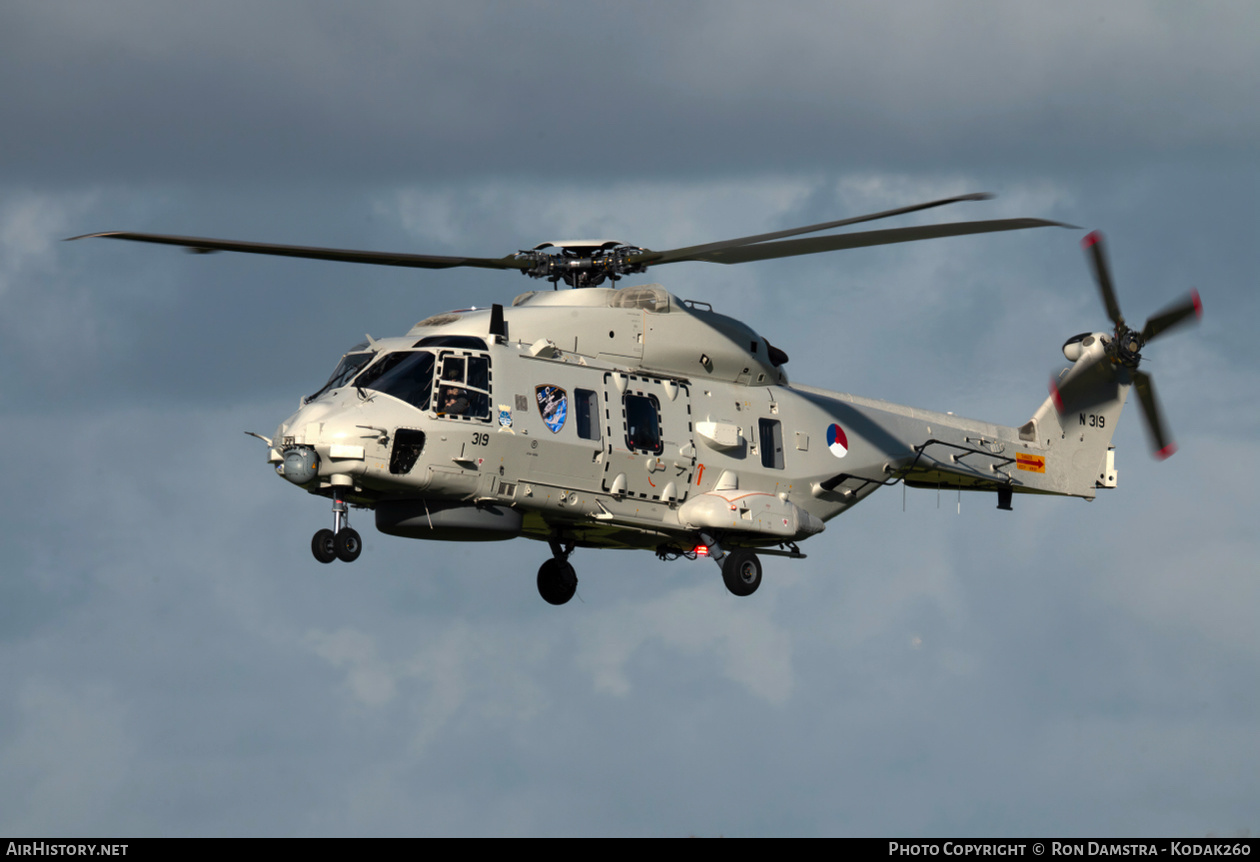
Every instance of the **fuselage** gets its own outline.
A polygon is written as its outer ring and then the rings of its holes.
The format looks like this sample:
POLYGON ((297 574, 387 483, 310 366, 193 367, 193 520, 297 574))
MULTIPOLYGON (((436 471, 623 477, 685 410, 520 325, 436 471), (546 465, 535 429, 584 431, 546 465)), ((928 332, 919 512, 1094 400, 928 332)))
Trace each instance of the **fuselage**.
POLYGON ((401 337, 376 340, 346 353, 331 380, 277 428, 269 457, 281 474, 306 490, 375 509, 378 529, 397 535, 439 539, 506 539, 517 535, 584 546, 638 548, 691 547, 700 533, 731 535, 735 544, 763 547, 800 541, 907 468, 930 482, 932 465, 950 464, 952 482, 985 487, 1015 478, 1048 481, 1043 456, 1039 476, 1017 474, 1015 453, 1043 448, 1018 430, 807 387, 793 387, 782 366, 787 357, 749 327, 699 304, 685 303, 656 285, 617 290, 604 288, 524 294, 510 308, 455 311, 427 318, 401 337), (976 452, 958 465, 959 448, 976 452))

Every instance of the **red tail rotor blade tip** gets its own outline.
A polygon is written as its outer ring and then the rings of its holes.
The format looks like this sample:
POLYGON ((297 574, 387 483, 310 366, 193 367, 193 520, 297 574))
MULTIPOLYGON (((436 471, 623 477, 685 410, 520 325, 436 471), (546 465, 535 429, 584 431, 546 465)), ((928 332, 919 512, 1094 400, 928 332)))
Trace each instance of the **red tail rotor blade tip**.
POLYGON ((1087 249, 1099 242, 1102 238, 1100 231, 1092 231, 1083 238, 1082 243, 1082 247, 1087 249))
POLYGON ((1174 442, 1169 444, 1155 453, 1155 457, 1159 460, 1165 460, 1177 451, 1177 446, 1174 442))
POLYGON ((1055 380, 1051 379, 1049 386, 1049 392, 1052 400, 1057 410, 1061 413, 1064 408, 1061 396, 1055 380))
POLYGON ((1197 318, 1201 318, 1203 312, 1201 299, 1197 289, 1192 288, 1191 292, 1191 296, 1197 318))

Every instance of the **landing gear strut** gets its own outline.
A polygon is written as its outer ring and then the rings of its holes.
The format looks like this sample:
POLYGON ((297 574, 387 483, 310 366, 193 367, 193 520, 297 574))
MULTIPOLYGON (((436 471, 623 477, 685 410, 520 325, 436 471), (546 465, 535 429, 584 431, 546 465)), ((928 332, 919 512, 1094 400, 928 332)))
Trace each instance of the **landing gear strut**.
POLYGON ((573 544, 563 548, 558 541, 552 540, 550 544, 554 557, 543 563, 538 572, 537 581, 538 590, 543 599, 553 605, 561 605, 567 603, 576 592, 577 580, 575 570, 567 560, 573 549, 573 544))
POLYGON ((362 542, 360 534, 348 525, 348 506, 344 500, 334 499, 333 506, 334 526, 333 530, 321 529, 314 534, 311 545, 313 555, 317 561, 327 564, 339 559, 347 563, 355 561, 362 552, 362 542))
POLYGON ((724 551, 712 535, 703 532, 699 535, 709 550, 709 555, 721 569, 724 583, 729 591, 736 596, 748 596, 755 592, 760 585, 762 577, 762 567, 758 557, 753 551, 745 548, 738 548, 728 553, 724 551))

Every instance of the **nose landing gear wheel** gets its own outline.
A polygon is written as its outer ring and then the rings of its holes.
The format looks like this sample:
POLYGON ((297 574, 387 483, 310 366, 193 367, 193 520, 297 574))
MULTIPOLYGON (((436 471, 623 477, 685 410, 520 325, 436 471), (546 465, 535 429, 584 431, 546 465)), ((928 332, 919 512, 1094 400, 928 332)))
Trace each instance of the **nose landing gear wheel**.
POLYGON ((314 534, 311 544, 312 553, 319 562, 327 564, 332 562, 337 558, 336 541, 334 533, 328 529, 321 529, 314 534))
POLYGON ((574 568, 565 560, 552 558, 544 562, 538 571, 537 584, 539 592, 543 599, 553 605, 561 605, 567 603, 576 592, 577 580, 574 568))
POLYGON ((334 526, 332 530, 322 529, 315 533, 311 543, 312 553, 319 562, 327 564, 337 559, 347 563, 355 561, 361 554, 363 547, 360 534, 348 525, 348 505, 344 500, 334 499, 333 504, 334 526))
POLYGON ((723 579, 728 590, 736 596, 748 596, 755 592, 760 584, 762 576, 762 567, 756 554, 747 549, 736 549, 729 553, 723 563, 722 568, 723 579))
POLYGON ((362 552, 362 543, 360 535, 354 529, 347 527, 335 534, 334 543, 335 556, 344 562, 349 563, 355 561, 362 552))

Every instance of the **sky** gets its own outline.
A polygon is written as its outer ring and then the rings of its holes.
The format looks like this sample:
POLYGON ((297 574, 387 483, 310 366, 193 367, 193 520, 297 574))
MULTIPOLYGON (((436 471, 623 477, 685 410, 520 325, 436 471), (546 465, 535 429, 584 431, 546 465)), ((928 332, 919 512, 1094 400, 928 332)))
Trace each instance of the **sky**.
MULTIPOLYGON (((0 362, 0 438, 6 451, 0 521, 0 834, 51 836, 525 835, 1238 836, 1260 832, 1260 539, 1255 535, 1260 354, 1250 328, 1259 318, 1260 10, 1254 3, 604 2, 98 3, 17 0, 0 5, 0 362), (354 566, 314 562, 309 536, 331 522, 328 504, 275 478, 250 430, 269 434, 364 335, 396 335, 441 309, 502 302, 537 285, 505 272, 404 270, 62 239, 114 229, 394 251, 499 256, 549 240, 596 235, 666 249, 982 191, 998 196, 885 224, 1033 216, 1104 231, 1122 309, 1136 322, 1196 286, 1206 307, 1201 325, 1162 338, 1144 354, 1180 452, 1155 462, 1133 404, 1115 434, 1119 486, 1092 501, 1021 497, 1004 513, 990 496, 886 488, 803 545, 806 561, 769 558, 755 596, 730 596, 710 561, 662 563, 646 552, 577 551, 578 597, 562 608, 544 604, 534 588, 542 543, 435 544, 379 535, 368 512, 351 513, 366 549, 354 566)), ((1108 326, 1075 230, 1046 228, 739 265, 679 264, 644 277, 747 322, 789 353, 792 380, 1015 426, 1039 407, 1068 336, 1108 326)))

